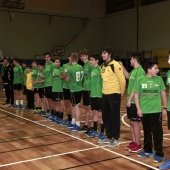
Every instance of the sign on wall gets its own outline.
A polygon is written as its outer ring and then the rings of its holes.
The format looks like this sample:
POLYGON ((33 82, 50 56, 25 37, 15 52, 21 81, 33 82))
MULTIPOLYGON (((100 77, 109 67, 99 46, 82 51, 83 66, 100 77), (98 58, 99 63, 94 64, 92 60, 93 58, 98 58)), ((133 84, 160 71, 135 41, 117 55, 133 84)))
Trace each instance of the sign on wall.
POLYGON ((157 60, 159 63, 159 68, 169 68, 169 65, 167 61, 168 61, 169 56, 169 52, 170 50, 152 50, 152 59, 157 60))

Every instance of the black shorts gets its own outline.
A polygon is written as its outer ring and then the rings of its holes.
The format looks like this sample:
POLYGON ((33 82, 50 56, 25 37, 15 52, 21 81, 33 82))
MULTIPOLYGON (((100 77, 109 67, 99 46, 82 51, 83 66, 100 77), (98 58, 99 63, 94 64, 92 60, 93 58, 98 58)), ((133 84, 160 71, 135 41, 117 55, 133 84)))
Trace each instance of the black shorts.
POLYGON ((101 112, 102 110, 102 98, 97 98, 99 97, 92 98, 91 96, 91 110, 95 110, 101 112))
POLYGON ((49 87, 45 87, 45 94, 46 98, 51 99, 52 99, 52 86, 47 86, 49 87))
POLYGON ((90 95, 90 91, 83 91, 83 105, 86 106, 90 106, 91 104, 90 95))
POLYGON ((80 92, 73 92, 69 93, 71 94, 71 100, 72 106, 76 106, 76 105, 80 104, 81 99, 82 95, 82 91, 78 91, 80 92))
POLYGON ((137 109, 135 104, 131 104, 131 106, 130 107, 126 107, 127 109, 127 115, 128 119, 129 119, 133 122, 140 122, 141 121, 139 116, 137 114, 137 109))
POLYGON ((45 98, 45 89, 43 88, 38 88, 38 93, 40 98, 45 98))
POLYGON ((24 85, 23 88, 23 94, 26 95, 27 93, 26 85, 24 85))
POLYGON ((64 100, 71 100, 70 93, 70 89, 67 89, 63 88, 63 94, 64 100))
POLYGON ((63 93, 61 92, 52 92, 52 100, 55 101, 59 101, 63 100, 63 93))
POLYGON ((20 83, 16 84, 14 84, 14 90, 22 90, 22 84, 20 83))
POLYGON ((170 111, 167 111, 168 124, 168 128, 170 131, 170 111))
POLYGON ((38 88, 34 88, 34 92, 33 90, 34 94, 38 93, 38 88))

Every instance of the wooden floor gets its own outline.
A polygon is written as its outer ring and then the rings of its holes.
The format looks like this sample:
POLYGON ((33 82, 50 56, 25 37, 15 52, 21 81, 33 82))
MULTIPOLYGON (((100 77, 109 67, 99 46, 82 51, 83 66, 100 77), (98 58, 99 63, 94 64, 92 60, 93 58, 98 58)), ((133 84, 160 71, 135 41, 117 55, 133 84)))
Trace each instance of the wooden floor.
MULTIPOLYGON (((60 169, 83 170, 103 169, 108 170, 115 169, 122 170, 126 169, 133 170, 139 170, 158 169, 160 164, 156 163, 153 163, 153 158, 140 158, 135 154, 125 150, 125 146, 131 141, 131 137, 129 129, 129 122, 127 119, 125 106, 126 96, 123 97, 121 107, 121 132, 120 145, 113 148, 109 148, 105 145, 99 144, 97 142, 97 138, 89 138, 84 135, 83 132, 72 132, 64 126, 55 124, 46 119, 38 114, 34 114, 24 110, 11 108, 6 108, 1 105, 5 101, 4 92, 0 92, 0 170, 56 170, 60 169)), ((170 133, 167 128, 167 123, 164 119, 163 123, 164 133, 164 141, 163 145, 164 147, 165 157, 170 157, 170 133)), ((81 105, 81 120, 84 121, 84 111, 81 105)), ((143 138, 140 139, 143 146, 143 138)))

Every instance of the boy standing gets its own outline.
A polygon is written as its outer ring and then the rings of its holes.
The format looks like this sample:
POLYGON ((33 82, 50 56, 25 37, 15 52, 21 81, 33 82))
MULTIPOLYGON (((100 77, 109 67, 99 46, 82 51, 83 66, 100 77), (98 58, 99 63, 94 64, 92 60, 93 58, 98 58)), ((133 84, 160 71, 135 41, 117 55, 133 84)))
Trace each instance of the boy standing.
POLYGON ((135 94, 135 102, 137 109, 137 113, 139 117, 141 117, 144 133, 144 152, 139 153, 138 156, 141 157, 152 157, 156 155, 154 159, 154 162, 161 162, 164 160, 163 145, 162 147, 163 139, 162 119, 162 115, 166 117, 167 111, 167 102, 165 89, 166 89, 163 81, 161 77, 156 75, 159 73, 158 66, 158 62, 154 60, 148 60, 145 65, 145 69, 146 75, 142 76, 138 78, 135 84, 134 90, 135 94), (152 150, 152 134, 153 136, 154 147, 155 149, 155 154, 152 150), (162 110, 162 100, 164 108, 162 110))
POLYGON ((83 76, 84 70, 83 72, 83 67, 77 63, 78 61, 78 54, 76 53, 71 53, 70 59, 71 57, 72 66, 69 68, 68 73, 66 79, 67 83, 68 81, 70 85, 71 99, 72 105, 74 113, 73 112, 72 124, 69 124, 71 125, 66 127, 71 128, 71 131, 76 131, 80 130, 80 112, 79 105, 81 100, 82 92, 82 82, 83 76))
POLYGON ((127 149, 131 152, 137 152, 141 150, 142 148, 140 142, 140 138, 141 134, 139 125, 140 119, 137 114, 137 111, 134 99, 134 93, 133 89, 135 82, 137 78, 143 75, 145 75, 145 72, 140 64, 141 60, 141 55, 139 54, 132 54, 131 57, 130 63, 133 68, 134 66, 134 68, 129 74, 126 69, 121 62, 118 62, 122 65, 124 74, 127 79, 129 79, 129 81, 127 93, 127 105, 126 103, 127 109, 127 116, 129 120, 130 118, 130 128, 132 136, 132 142, 125 148, 127 149))

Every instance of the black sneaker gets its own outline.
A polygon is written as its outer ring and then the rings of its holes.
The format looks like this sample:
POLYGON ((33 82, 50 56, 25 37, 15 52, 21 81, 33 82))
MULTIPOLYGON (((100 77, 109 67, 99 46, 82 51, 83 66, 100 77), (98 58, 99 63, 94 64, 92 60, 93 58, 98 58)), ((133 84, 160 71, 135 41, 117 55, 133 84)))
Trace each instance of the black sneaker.
POLYGON ((85 125, 81 127, 79 131, 85 132, 86 131, 89 129, 88 126, 85 125))

